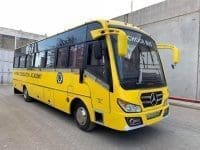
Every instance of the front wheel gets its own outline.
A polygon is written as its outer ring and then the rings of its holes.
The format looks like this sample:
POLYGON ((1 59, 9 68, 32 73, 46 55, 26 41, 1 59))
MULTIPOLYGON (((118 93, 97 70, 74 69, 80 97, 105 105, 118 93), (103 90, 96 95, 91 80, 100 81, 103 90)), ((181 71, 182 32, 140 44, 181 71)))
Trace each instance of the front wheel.
POLYGON ((95 124, 91 122, 89 113, 85 105, 81 103, 78 103, 75 109, 74 116, 75 119, 77 124, 80 129, 88 132, 93 130, 95 126, 95 124))
POLYGON ((25 87, 23 90, 23 96, 25 101, 28 102, 32 102, 33 101, 31 97, 29 96, 27 88, 25 87))

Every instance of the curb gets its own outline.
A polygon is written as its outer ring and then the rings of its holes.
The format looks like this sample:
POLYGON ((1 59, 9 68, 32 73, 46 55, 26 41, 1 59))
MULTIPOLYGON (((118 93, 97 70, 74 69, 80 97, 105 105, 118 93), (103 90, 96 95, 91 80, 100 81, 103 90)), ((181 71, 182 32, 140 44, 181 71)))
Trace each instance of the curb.
POLYGON ((176 100, 169 99, 169 104, 176 106, 178 106, 188 108, 197 109, 195 110, 200 110, 200 104, 198 103, 185 102, 176 100))

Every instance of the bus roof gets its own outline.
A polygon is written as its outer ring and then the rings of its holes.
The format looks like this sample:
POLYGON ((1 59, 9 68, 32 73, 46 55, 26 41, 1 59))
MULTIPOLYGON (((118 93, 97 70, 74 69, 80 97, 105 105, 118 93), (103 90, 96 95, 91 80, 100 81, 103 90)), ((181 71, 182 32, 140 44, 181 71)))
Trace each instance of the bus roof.
POLYGON ((61 34, 75 29, 88 24, 98 22, 101 24, 105 24, 105 23, 112 26, 112 25, 114 26, 118 26, 131 29, 142 33, 147 35, 150 36, 150 35, 145 32, 138 27, 132 24, 126 23, 121 21, 113 20, 93 20, 95 21, 91 21, 84 23, 86 24, 82 24, 77 26, 64 31, 51 36, 47 37, 43 39, 32 42, 17 48, 18 49, 22 48, 28 45, 30 45, 34 43, 42 41, 56 36, 61 34))

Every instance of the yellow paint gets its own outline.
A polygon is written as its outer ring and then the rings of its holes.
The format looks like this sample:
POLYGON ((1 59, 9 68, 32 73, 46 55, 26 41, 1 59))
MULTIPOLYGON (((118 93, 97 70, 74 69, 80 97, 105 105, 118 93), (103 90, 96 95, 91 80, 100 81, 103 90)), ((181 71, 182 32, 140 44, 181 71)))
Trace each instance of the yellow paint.
POLYGON ((93 39, 96 39, 103 36, 108 35, 116 34, 118 39, 117 41, 121 41, 117 43, 118 47, 118 55, 123 57, 124 56, 127 54, 128 44, 128 42, 126 34, 123 30, 112 28, 105 28, 101 29, 98 29, 91 31, 91 34, 93 39))
MULTIPOLYGON (((88 75, 84 75, 83 83, 79 83, 79 71, 60 70, 36 69, 29 70, 17 68, 13 68, 13 86, 22 92, 25 85, 30 96, 35 98, 49 105, 67 113, 71 113, 70 108, 72 101, 77 98, 83 101, 83 102, 87 107, 92 121, 95 122, 95 111, 103 114, 103 121, 102 125, 118 130, 130 130, 133 128, 129 128, 126 122, 125 117, 142 117, 144 125, 150 125, 158 122, 162 120, 164 111, 169 105, 164 106, 164 101, 168 99, 169 95, 167 87, 157 88, 153 88, 133 90, 125 90, 120 86, 119 79, 116 67, 116 63, 114 58, 114 54, 109 33, 105 35, 105 37, 109 53, 110 62, 113 82, 113 92, 109 92, 109 91, 106 87, 101 85, 101 83, 96 81, 88 75), (140 97, 141 93, 154 92, 157 91, 163 91, 163 99, 162 104, 154 106, 148 108, 144 108, 141 102, 140 97), (117 103, 118 98, 137 105, 140 105, 142 109, 142 113, 125 113, 120 107, 117 103), (146 115, 153 112, 157 111, 162 109, 162 114, 158 117, 154 119, 147 120, 146 115), (57 83, 57 72, 62 72, 63 77, 63 81, 61 84, 57 83)), ((120 22, 99 20, 103 27, 104 32, 109 30, 108 25, 113 24, 127 26, 135 30, 141 30, 134 26, 120 22)), ((175 55, 174 63, 178 63, 179 57, 175 55)), ((94 37, 100 36, 97 32, 93 32, 94 37)))
POLYGON ((176 64, 180 61, 180 50, 175 46, 171 44, 162 43, 158 43, 157 46, 158 49, 167 50, 171 50, 173 54, 172 57, 173 63, 176 64))

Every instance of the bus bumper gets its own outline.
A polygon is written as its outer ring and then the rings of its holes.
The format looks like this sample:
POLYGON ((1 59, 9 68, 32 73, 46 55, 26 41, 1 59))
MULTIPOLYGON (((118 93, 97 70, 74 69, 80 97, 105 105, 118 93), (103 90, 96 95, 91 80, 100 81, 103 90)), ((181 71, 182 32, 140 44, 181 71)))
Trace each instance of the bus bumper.
POLYGON ((139 113, 133 113, 129 114, 127 113, 119 114, 107 115, 107 118, 105 115, 105 126, 107 126, 113 129, 123 131, 127 131, 137 129, 142 127, 151 125, 159 122, 165 118, 167 118, 169 115, 169 105, 162 107, 149 111, 147 111, 139 113))

